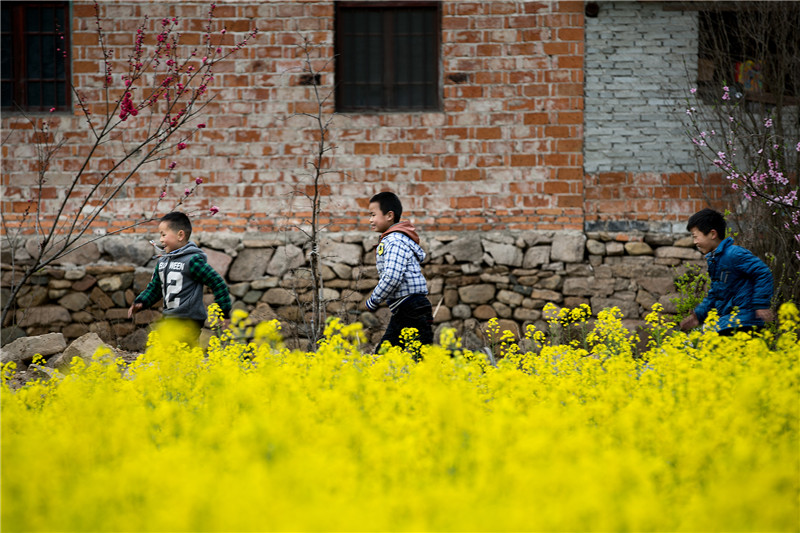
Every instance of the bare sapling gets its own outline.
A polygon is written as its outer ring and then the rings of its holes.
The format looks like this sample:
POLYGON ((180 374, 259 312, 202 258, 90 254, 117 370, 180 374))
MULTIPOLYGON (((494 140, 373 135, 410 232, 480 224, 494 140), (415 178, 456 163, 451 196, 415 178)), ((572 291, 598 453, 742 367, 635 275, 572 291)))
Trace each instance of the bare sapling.
POLYGON ((310 318, 306 317, 302 303, 298 300, 304 325, 310 345, 316 346, 318 340, 322 338, 326 320, 326 301, 324 297, 320 243, 325 227, 320 220, 326 175, 339 172, 329 168, 329 153, 336 148, 329 140, 330 128, 336 113, 329 110, 332 106, 333 87, 323 88, 321 82, 323 74, 333 59, 317 58, 319 47, 315 45, 306 37, 302 35, 302 42, 299 46, 303 59, 303 68, 301 76, 301 83, 310 87, 313 111, 295 113, 288 118, 303 117, 312 122, 313 147, 310 151, 310 157, 307 163, 310 187, 304 190, 296 189, 291 194, 304 197, 310 204, 310 218, 298 229, 304 233, 309 251, 308 268, 311 286, 310 318))
MULTIPOLYGON (((4 325, 19 292, 35 273, 86 244, 154 220, 162 202, 169 196, 174 200, 173 210, 193 196, 202 179, 198 177, 185 185, 171 186, 177 181, 173 173, 180 163, 170 159, 183 152, 206 126, 203 121, 204 109, 213 98, 210 94, 216 66, 238 53, 259 31, 253 29, 237 37, 229 34, 214 19, 215 4, 210 4, 200 46, 182 45, 178 17, 166 17, 152 21, 146 15, 136 31, 135 43, 126 60, 115 60, 101 18, 101 6, 95 3, 97 45, 103 57, 98 62, 97 86, 72 86, 73 99, 89 142, 80 149, 80 159, 62 192, 54 200, 43 194, 54 172, 65 173, 59 162, 70 156, 68 140, 50 125, 57 120, 56 114, 46 118, 28 118, 36 151, 36 186, 31 187, 27 208, 13 220, 4 208, 2 219, 4 237, 11 255, 10 295, 3 304, 2 321, 4 325), (154 198, 152 211, 144 208, 139 214, 114 212, 142 171, 157 166, 165 176, 158 198, 154 198), (23 267, 15 257, 25 234, 35 234, 36 245, 23 267), (104 216, 123 219, 126 223, 111 230, 95 231, 104 216)), ((220 210, 215 206, 209 206, 210 215, 220 210)))

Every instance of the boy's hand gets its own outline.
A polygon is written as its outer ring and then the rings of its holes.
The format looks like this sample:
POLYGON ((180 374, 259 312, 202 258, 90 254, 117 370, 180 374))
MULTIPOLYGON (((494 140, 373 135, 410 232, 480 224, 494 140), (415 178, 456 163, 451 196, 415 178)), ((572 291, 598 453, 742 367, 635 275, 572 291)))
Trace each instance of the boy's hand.
POLYGON ((755 311, 756 316, 762 320, 766 323, 772 322, 774 319, 774 312, 770 309, 759 309, 755 311))
POLYGON ((134 302, 130 307, 128 311, 128 318, 132 318, 135 313, 142 309, 143 306, 142 303, 138 303, 134 302))
POLYGON ((692 314, 683 319, 680 323, 680 329, 683 331, 687 331, 696 327, 699 326, 699 320, 694 312, 692 314))

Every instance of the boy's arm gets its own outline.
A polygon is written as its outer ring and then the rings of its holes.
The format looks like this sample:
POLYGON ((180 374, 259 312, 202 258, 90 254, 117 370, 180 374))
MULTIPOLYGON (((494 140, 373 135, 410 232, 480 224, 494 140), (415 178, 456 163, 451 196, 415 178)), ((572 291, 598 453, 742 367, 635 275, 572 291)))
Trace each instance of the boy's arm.
POLYGON ((221 309, 225 318, 230 316, 232 305, 228 288, 223 278, 199 255, 195 255, 189 262, 189 275, 197 281, 209 287, 214 295, 215 301, 221 309))
POLYGON ((412 250, 401 241, 396 241, 386 246, 385 250, 386 256, 384 267, 381 277, 376 287, 366 302, 367 308, 373 311, 377 309, 381 302, 391 295, 395 291, 402 281, 408 264, 413 256, 412 250))

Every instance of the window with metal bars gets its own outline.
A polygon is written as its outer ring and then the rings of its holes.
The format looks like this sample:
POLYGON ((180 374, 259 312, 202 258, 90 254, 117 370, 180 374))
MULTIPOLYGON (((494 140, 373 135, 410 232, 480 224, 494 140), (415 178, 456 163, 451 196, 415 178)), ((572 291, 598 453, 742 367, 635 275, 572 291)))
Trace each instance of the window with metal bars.
POLYGON ((336 103, 337 111, 349 112, 368 111, 433 111, 441 109, 440 57, 440 2, 345 2, 335 3, 336 103))
POLYGON ((69 110, 71 104, 69 57, 70 48, 69 31, 69 2, 12 1, 3 0, 0 7, 2 13, 0 53, 2 57, 0 68, 2 109, 30 111, 69 110))

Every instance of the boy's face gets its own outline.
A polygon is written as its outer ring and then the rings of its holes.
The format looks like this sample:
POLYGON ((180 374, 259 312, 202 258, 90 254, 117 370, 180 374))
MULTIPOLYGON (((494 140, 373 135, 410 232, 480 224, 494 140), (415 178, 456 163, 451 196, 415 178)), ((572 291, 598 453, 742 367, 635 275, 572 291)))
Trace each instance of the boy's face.
POLYGON ((386 214, 382 213, 379 202, 371 202, 368 207, 369 211, 369 222, 372 230, 377 232, 382 233, 389 229, 394 223, 394 212, 390 211, 386 214))
POLYGON ((180 248, 186 244, 185 232, 182 230, 174 231, 166 221, 160 222, 158 227, 160 234, 160 243, 162 247, 164 247, 166 253, 169 253, 180 248))
POLYGON ((705 254, 709 253, 717 248, 721 241, 718 237, 716 230, 711 229, 707 235, 703 233, 696 227, 690 230, 693 237, 694 243, 698 250, 705 254))

